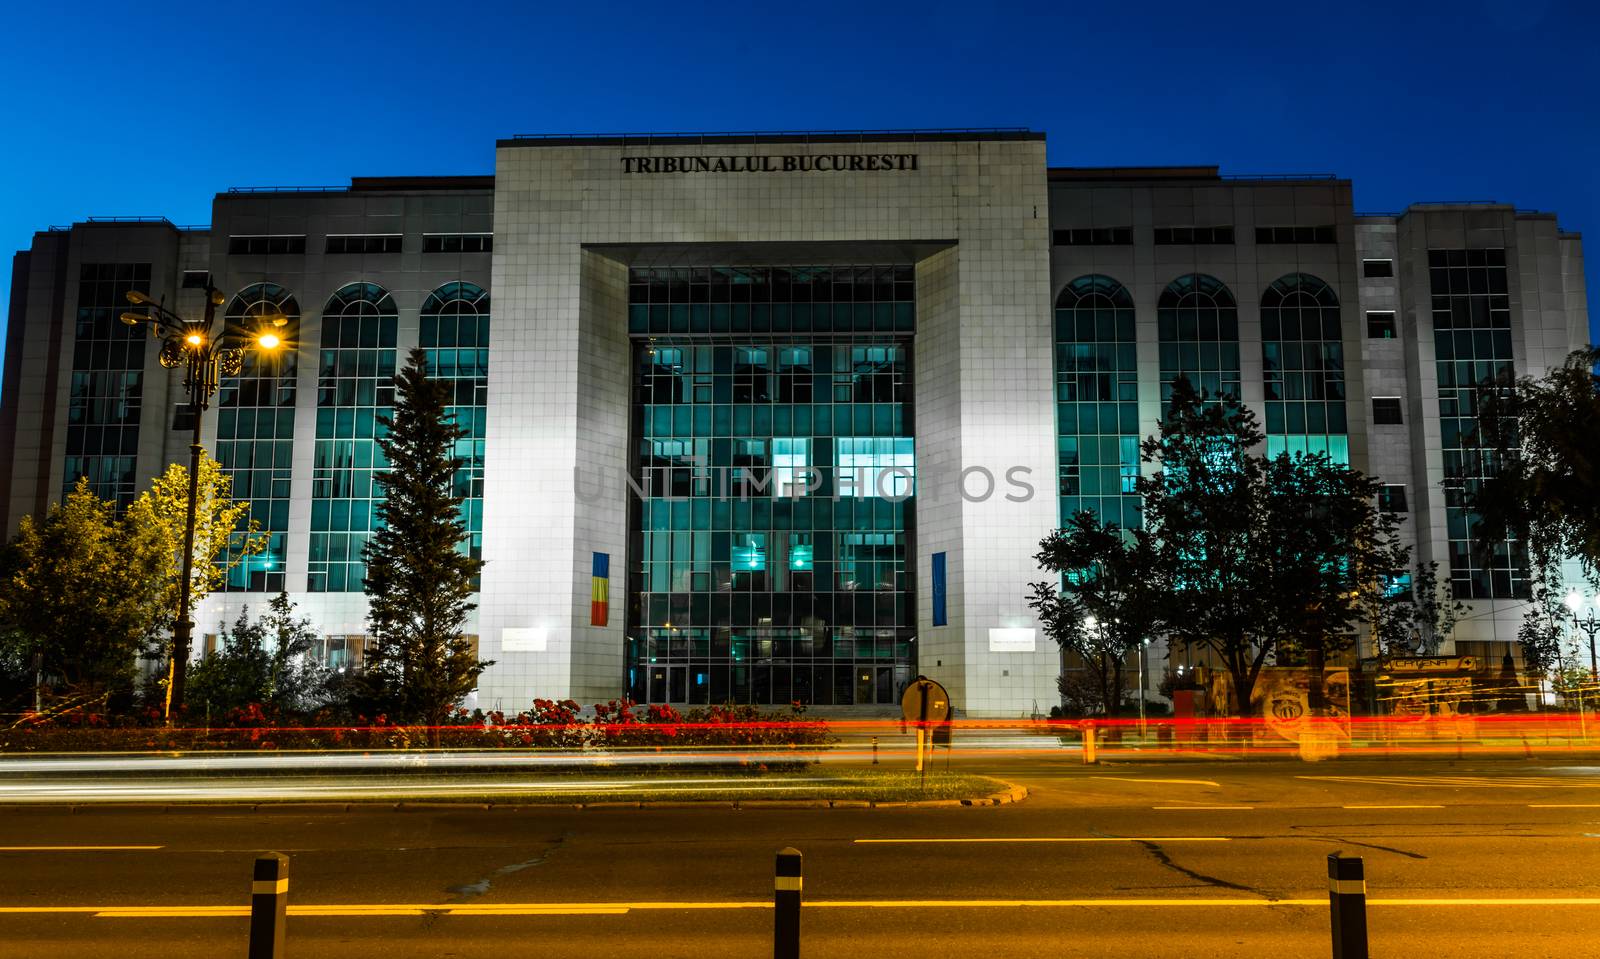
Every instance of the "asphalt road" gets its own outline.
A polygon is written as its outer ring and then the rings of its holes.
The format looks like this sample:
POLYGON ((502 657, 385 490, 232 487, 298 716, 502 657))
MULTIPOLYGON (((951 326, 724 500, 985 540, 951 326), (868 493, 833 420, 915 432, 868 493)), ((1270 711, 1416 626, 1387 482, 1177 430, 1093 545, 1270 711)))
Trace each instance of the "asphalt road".
POLYGON ((0 957, 242 957, 251 860, 267 848, 291 855, 291 957, 588 956, 602 954, 711 957, 770 955, 772 853, 789 844, 805 853, 804 956, 915 953, 961 956, 1315 956, 1328 954, 1325 856, 1336 851, 1365 858, 1373 956, 1581 956, 1593 954, 1600 915, 1600 767, 1534 762, 1167 763, 1083 767, 1037 758, 993 759, 991 771, 1031 788, 1028 802, 993 808, 853 809, 494 809, 282 806, 266 812, 222 807, 163 812, 135 807, 0 810, 0 957))

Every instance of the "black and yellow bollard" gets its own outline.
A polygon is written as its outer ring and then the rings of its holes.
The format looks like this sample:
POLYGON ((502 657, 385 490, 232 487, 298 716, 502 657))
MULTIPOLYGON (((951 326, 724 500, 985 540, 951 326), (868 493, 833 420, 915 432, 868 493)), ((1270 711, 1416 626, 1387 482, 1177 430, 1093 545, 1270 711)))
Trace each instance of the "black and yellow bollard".
POLYGON ((776 856, 774 886, 774 959, 800 959, 800 915, 802 888, 802 854, 791 846, 778 851, 776 856))
POLYGON ((1366 898, 1363 863, 1361 857, 1341 857, 1337 852, 1327 857, 1328 868, 1332 953, 1333 959, 1368 959, 1367 923, 1365 910, 1366 898))
POLYGON ((251 914, 248 959, 283 959, 286 928, 286 910, 288 894, 288 856, 269 852, 255 860, 251 892, 251 914))

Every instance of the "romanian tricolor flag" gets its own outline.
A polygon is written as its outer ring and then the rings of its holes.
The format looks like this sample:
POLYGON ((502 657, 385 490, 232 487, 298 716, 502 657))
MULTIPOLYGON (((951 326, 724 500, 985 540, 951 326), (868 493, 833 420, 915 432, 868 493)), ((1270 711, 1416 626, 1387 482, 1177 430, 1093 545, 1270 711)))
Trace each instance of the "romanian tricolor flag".
POLYGON ((607 626, 609 616, 609 554, 596 552, 593 556, 591 598, 591 625, 607 626))

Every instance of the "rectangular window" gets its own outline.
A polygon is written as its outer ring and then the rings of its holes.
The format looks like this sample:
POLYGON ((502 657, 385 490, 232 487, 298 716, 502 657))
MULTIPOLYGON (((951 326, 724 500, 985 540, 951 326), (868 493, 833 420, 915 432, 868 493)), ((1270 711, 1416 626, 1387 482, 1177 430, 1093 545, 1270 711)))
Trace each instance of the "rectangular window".
POLYGON ((306 237, 302 235, 235 235, 229 237, 229 255, 304 254, 306 237))
POLYGON ((1397 336, 1396 317, 1394 311, 1368 311, 1366 315, 1367 327, 1367 334, 1369 338, 1392 339, 1397 336))
POLYGON ((177 432, 192 432, 194 421, 193 407, 188 402, 182 402, 174 405, 171 430, 177 432))
POLYGON ((810 478, 810 438, 774 438, 772 442, 774 475, 774 496, 782 498, 805 496, 810 478))
POLYGON ((1235 242, 1233 226, 1195 227, 1157 227, 1154 231, 1154 241, 1156 245, 1231 245, 1235 242))
POLYGON ((1512 539, 1487 549, 1472 535, 1473 515, 1470 505, 1471 494, 1497 470, 1496 452, 1479 444, 1477 425, 1479 387, 1487 381, 1514 376, 1513 332, 1509 296, 1509 274, 1505 249, 1440 249, 1427 251, 1436 362, 1445 501, 1452 591, 1457 598, 1526 598, 1530 592, 1527 543, 1512 539))
POLYGON ((325 252, 329 254, 381 254, 401 252, 402 242, 402 235, 393 234, 380 235, 327 235, 325 252))
POLYGON ((481 234, 423 234, 423 253, 492 253, 494 235, 486 233, 481 234))
POLYGON ((909 437, 872 437, 850 438, 842 437, 837 440, 838 490, 840 496, 903 499, 912 493, 914 470, 914 440, 909 437))
POLYGON ((182 274, 181 286, 185 289, 207 289, 211 284, 211 276, 208 270, 185 270, 182 274))
POLYGON ((915 274, 910 264, 635 267, 629 271, 634 473, 629 498, 627 568, 611 578, 629 586, 622 632, 628 693, 636 700, 686 704, 809 702, 820 706, 891 704, 916 673, 915 502, 910 480, 915 468, 909 337, 915 326, 915 274))
POLYGON ((1336 242, 1336 231, 1334 225, 1321 225, 1319 226, 1291 226, 1257 227, 1255 233, 1257 245, 1286 244, 1332 244, 1336 242))
POLYGON ((1373 402, 1373 421, 1375 425, 1403 425, 1401 398, 1397 397, 1374 397, 1373 402))
POLYGON ((1363 259, 1362 264, 1362 274, 1364 278, 1385 278, 1394 276, 1394 267, 1392 259, 1363 259))
POLYGON ((1053 231, 1053 245, 1094 246, 1117 245, 1132 245, 1132 227, 1102 227, 1100 228, 1082 228, 1062 229, 1053 231))
POLYGON ((129 327, 118 320, 129 305, 129 291, 151 292, 152 263, 82 263, 73 326, 63 495, 71 491, 80 477, 87 477, 97 495, 115 500, 120 508, 131 504, 135 487, 135 458, 138 452, 142 414, 143 370, 149 336, 143 325, 129 327))
POLYGON ((1405 486, 1400 484, 1385 484, 1379 488, 1378 504, 1382 512, 1401 514, 1408 512, 1405 486))

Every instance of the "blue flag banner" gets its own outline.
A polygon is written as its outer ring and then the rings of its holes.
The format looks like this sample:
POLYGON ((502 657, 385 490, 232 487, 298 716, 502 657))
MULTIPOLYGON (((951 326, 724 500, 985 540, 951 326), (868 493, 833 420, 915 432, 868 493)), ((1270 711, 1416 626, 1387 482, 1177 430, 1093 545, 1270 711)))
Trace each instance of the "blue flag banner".
POLYGON ((946 552, 940 552, 932 554, 932 626, 947 626, 946 600, 946 552))

